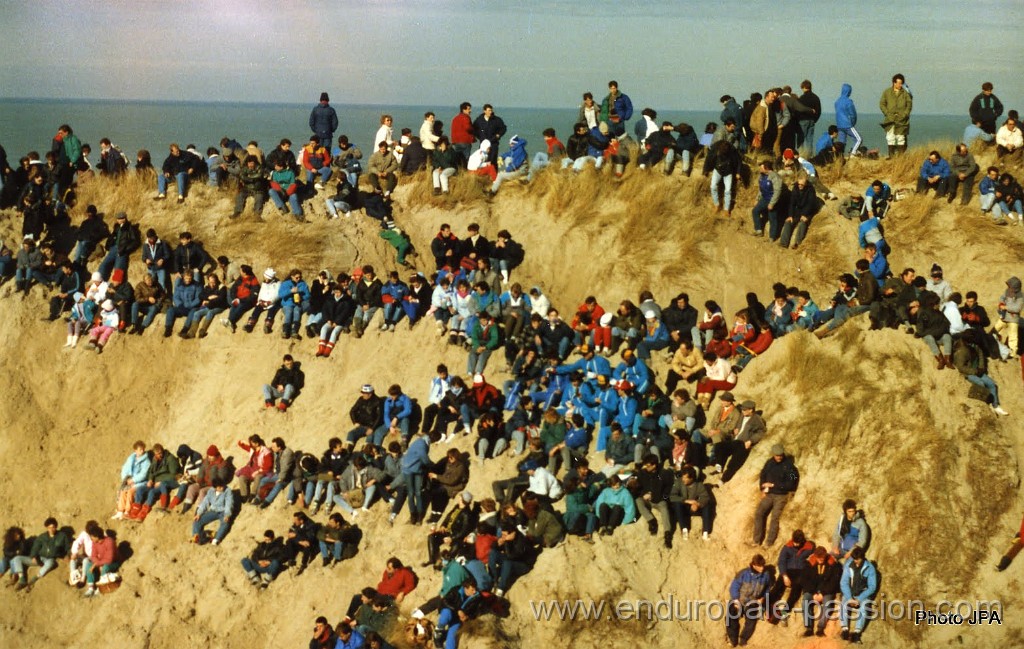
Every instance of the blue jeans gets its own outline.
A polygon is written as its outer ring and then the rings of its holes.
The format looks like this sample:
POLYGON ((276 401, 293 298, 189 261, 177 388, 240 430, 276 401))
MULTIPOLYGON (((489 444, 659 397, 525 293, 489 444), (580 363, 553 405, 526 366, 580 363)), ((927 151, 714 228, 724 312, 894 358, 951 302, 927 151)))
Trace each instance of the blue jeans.
POLYGON ((326 184, 332 176, 332 171, 330 167, 325 166, 316 171, 306 170, 306 183, 312 183, 315 177, 322 184, 326 184))
MULTIPOLYGON (((187 172, 180 172, 175 175, 175 179, 179 196, 184 197, 186 194, 186 188, 188 177, 187 172)), ((166 194, 168 179, 164 174, 158 174, 158 194, 166 194)))
POLYGON ((338 210, 340 210, 344 213, 348 214, 352 209, 350 205, 343 201, 339 201, 332 198, 326 198, 325 203, 327 210, 332 217, 338 217, 338 210))
POLYGON ((95 250, 95 245, 90 242, 84 241, 78 241, 75 248, 73 260, 84 267, 88 256, 95 250))
POLYGON ((343 548, 343 543, 340 541, 329 543, 325 541, 321 540, 319 544, 321 556, 324 558, 333 558, 335 562, 340 562, 341 560, 343 548))
POLYGON ((779 236, 779 224, 777 216, 777 212, 774 207, 769 209, 769 199, 762 196, 752 211, 752 216, 754 228, 756 232, 763 232, 765 223, 766 216, 769 224, 769 231, 768 235, 771 240, 776 240, 779 236))
POLYGON ((712 201, 714 206, 719 206, 719 200, 717 188, 719 183, 722 183, 724 194, 722 202, 723 208, 727 210, 731 209, 732 189, 735 176, 734 174, 723 176, 716 170, 713 170, 711 176, 711 189, 712 201))
POLYGON ((199 517, 199 519, 194 521, 192 529, 193 536, 199 535, 201 544, 203 541, 203 531, 206 526, 215 521, 219 521, 219 525, 215 537, 215 541, 219 543, 223 540, 230 528, 230 522, 225 520, 225 515, 219 512, 207 511, 199 517))
POLYGON ((119 255, 115 247, 108 252, 101 262, 98 270, 105 281, 109 280, 110 275, 113 269, 121 269, 127 272, 129 260, 127 255, 119 255))
POLYGON ((240 560, 243 568, 247 574, 263 574, 270 575, 271 579, 275 576, 280 568, 280 562, 275 560, 271 562, 269 566, 264 567, 260 566, 247 557, 240 560))
MULTIPOLYGON (((861 633, 866 625, 867 621, 867 617, 865 614, 866 608, 870 606, 870 601, 859 600, 859 606, 857 609, 857 617, 854 629, 856 633, 861 633)), ((850 628, 850 607, 848 607, 849 598, 842 597, 840 612, 840 623, 843 628, 850 628)))
POLYGON ((483 352, 477 352, 477 348, 470 348, 467 361, 467 374, 483 374, 490 356, 493 351, 485 348, 483 352))
POLYGON ((191 316, 195 309, 178 306, 172 306, 167 310, 165 318, 165 328, 169 329, 173 327, 176 319, 179 317, 185 317, 186 319, 185 327, 187 328, 190 324, 191 316))
MULTIPOLYGON (((302 217, 303 213, 297 194, 291 194, 287 199, 293 215, 302 217)), ((281 192, 270 188, 269 195, 272 201, 279 210, 283 210, 285 207, 285 203, 281 192)))
MULTIPOLYGON (((798 140, 797 145, 799 149, 805 153, 813 154, 813 148, 815 145, 815 121, 812 119, 798 120, 799 131, 798 129, 798 140)), ((811 157, 809 155, 804 157, 811 157)))
POLYGON ((384 305, 384 318, 385 324, 397 324, 405 314, 404 310, 401 302, 392 302, 384 305))
POLYGON ((293 324, 297 326, 301 325, 301 316, 308 310, 309 306, 308 300, 300 303, 295 303, 289 300, 283 303, 282 308, 284 315, 284 326, 287 327, 293 324))
POLYGON ((279 492, 283 488, 284 484, 277 480, 277 475, 275 474, 261 477, 255 490, 257 497, 264 487, 268 485, 272 485, 274 486, 263 501, 268 503, 272 502, 279 492))
POLYGON ((170 482, 163 482, 157 483, 152 487, 141 485, 136 488, 135 499, 135 503, 152 507, 159 497, 169 496, 171 491, 178 486, 177 482, 172 481, 170 482))
POLYGON ((641 340, 637 347, 637 357, 643 360, 649 360, 651 355, 650 351, 656 351, 664 349, 668 347, 671 341, 667 340, 659 340, 653 341, 641 340))
POLYGON ((222 307, 216 307, 212 308, 208 307, 203 307, 195 310, 192 314, 190 320, 193 322, 199 322, 205 319, 208 322, 212 322, 216 315, 222 313, 225 309, 222 307))
POLYGON ((150 326, 158 311, 159 307, 159 303, 153 304, 145 304, 138 302, 134 302, 131 307, 131 320, 133 324, 139 323, 138 322, 140 311, 144 309, 146 314, 140 326, 144 329, 150 326))
POLYGON ((987 373, 981 376, 967 375, 966 379, 973 384, 977 385, 988 390, 992 397, 992 406, 997 408, 1000 404, 997 386, 993 380, 987 373))
POLYGON ((537 152, 534 157, 530 165, 530 168, 527 177, 528 182, 532 180, 536 173, 537 173, 549 165, 550 161, 548 154, 544 152, 537 152))
POLYGON ((425 477, 423 473, 411 474, 406 474, 401 474, 405 481, 405 484, 408 490, 408 494, 409 510, 412 515, 422 515, 425 510, 422 495, 425 477))
POLYGON ((281 398, 290 402, 294 397, 295 389, 293 385, 289 384, 284 386, 283 392, 276 389, 276 386, 266 385, 263 386, 263 395, 265 401, 272 401, 275 399, 281 398))

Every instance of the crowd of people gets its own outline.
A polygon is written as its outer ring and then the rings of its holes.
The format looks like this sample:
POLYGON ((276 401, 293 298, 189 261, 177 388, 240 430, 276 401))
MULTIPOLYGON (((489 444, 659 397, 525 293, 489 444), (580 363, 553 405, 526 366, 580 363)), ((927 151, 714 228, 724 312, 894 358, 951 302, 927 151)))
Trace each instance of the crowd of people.
MULTIPOLYGON (((704 542, 714 533, 717 487, 733 479, 763 440, 771 439, 770 455, 761 470, 750 546, 775 548, 784 508, 800 484, 796 463, 751 400, 734 397, 742 371, 780 337, 803 328, 825 338, 850 319, 868 312, 871 329, 901 328, 923 340, 941 369, 958 369, 997 415, 1005 415, 987 362, 1018 356, 1022 282, 1011 276, 992 320, 973 291, 956 292, 935 263, 927 280, 908 267, 894 277, 883 224, 898 195, 881 179, 838 205, 839 215, 857 221, 861 258, 838 278, 837 293, 819 305, 808 290, 777 283, 767 304, 753 292, 730 318, 713 298, 694 308, 683 291, 662 307, 649 290, 606 310, 595 296, 587 296, 566 322, 538 285, 526 290, 513 275, 525 260, 525 248, 503 229, 491 240, 473 223, 461 239, 444 223, 429 245, 434 271, 378 276, 371 265, 335 274, 323 268, 309 284, 295 267, 285 277, 211 254, 185 230, 174 246, 117 212, 111 229, 92 205, 77 228, 70 228, 74 179, 92 171, 75 134, 62 125, 44 164, 29 155, 17 171, 3 165, 4 193, 23 214, 22 247, 0 252, 0 272, 26 297, 37 284, 48 289, 45 320, 66 320, 68 350, 88 335, 87 347, 101 354, 114 335, 141 335, 162 314, 165 336, 205 338, 217 317, 229 332, 272 331, 281 311, 281 337, 316 344, 315 358, 329 359, 342 334, 393 333, 404 318, 410 329, 426 318, 449 343, 467 350, 465 376, 439 365, 421 403, 395 383, 382 395, 364 384, 349 411, 352 429, 310 453, 253 434, 238 444, 246 459, 239 468, 213 444, 203 454, 182 443, 172 455, 160 444, 137 442, 122 466, 115 519, 144 523, 151 511, 189 513, 188 536, 197 545, 222 543, 238 516, 269 507, 282 493, 295 514, 285 535, 268 530, 241 564, 253 587, 267 588, 283 570, 305 571, 319 552, 324 569, 354 556, 364 539, 355 521, 377 507, 392 525, 408 502, 410 525, 428 525, 424 566, 442 572, 442 589, 411 613, 417 626, 435 611, 434 642, 455 649, 462 624, 480 614, 507 611, 506 594, 544 552, 574 536, 589 545, 638 520, 668 548, 688 540, 698 516, 704 542), (493 499, 467 492, 473 454, 481 466, 505 453, 518 457, 515 474, 491 481, 493 499), (501 349, 508 378, 500 387, 486 381, 492 355, 501 349), (471 454, 451 446, 435 461, 430 453, 456 440, 471 443, 471 454), (127 282, 131 264, 144 267, 137 285, 127 282), (74 234, 72 250, 58 250, 67 233, 74 234)), ((399 266, 416 250, 389 215, 398 175, 430 167, 435 194, 447 192, 457 169, 490 178, 492 194, 506 180, 531 177, 543 168, 611 164, 620 176, 631 157, 626 127, 633 104, 613 80, 602 103, 587 93, 567 146, 546 130, 547 151, 528 159, 523 138, 513 136, 507 156, 496 154, 507 127, 488 104, 474 122, 464 102, 445 137, 441 122, 428 112, 418 133, 393 140, 392 117, 384 115, 368 165, 369 192, 359 191, 362 153, 343 135, 334 142, 339 120, 325 92, 310 116, 311 141, 295 156, 287 139, 269 154, 226 138, 205 157, 174 145, 157 176, 157 199, 165 199, 172 180, 183 203, 191 180, 237 187, 236 217, 251 197, 258 215, 268 197, 282 212, 303 218, 303 205, 338 176, 337 193, 323 199, 331 217, 361 208, 382 221, 381 236, 395 247, 399 266)), ((760 170, 753 232, 786 247, 800 246, 812 218, 834 194, 819 179, 815 166, 863 152, 848 84, 836 102, 837 123, 814 140, 820 102, 806 80, 798 99, 787 86, 753 96, 743 106, 724 95, 722 120, 698 139, 691 125, 658 124, 656 110, 644 109, 635 129, 638 169, 672 171, 677 160, 687 177, 702 154, 715 208, 729 214, 748 154, 760 170)), ((746 614, 772 600, 769 622, 785 620, 802 595, 805 635, 822 634, 837 599, 842 639, 859 642, 869 603, 877 587, 863 512, 847 500, 830 546, 817 546, 796 529, 773 567, 758 553, 730 585, 729 642, 748 641, 759 616, 746 614)), ((75 541, 50 518, 32 541, 17 527, 5 533, 3 568, 23 590, 69 556, 74 584, 84 583, 89 597, 119 566, 115 535, 91 520, 75 541)), ((337 628, 318 618, 311 647, 387 646, 403 600, 416 586, 415 574, 392 556, 378 587, 362 590, 337 628)), ((980 135, 959 145, 949 164, 934 150, 922 166, 918 190, 969 203, 978 167, 968 148, 992 133, 1000 159, 1020 154, 1015 112, 996 130, 1002 106, 986 86, 970 113, 980 135)), ((1020 187, 1010 175, 992 166, 979 186, 982 207, 1000 222, 1024 222, 1020 187)), ((900 74, 881 96, 889 155, 905 152, 913 97, 900 74)), ((285 413, 300 400, 307 376, 290 353, 263 389, 264 407, 285 413)), ((121 150, 103 139, 98 173, 117 176, 130 166, 121 150)), ((150 155, 140 150, 135 168, 146 173, 150 155)))

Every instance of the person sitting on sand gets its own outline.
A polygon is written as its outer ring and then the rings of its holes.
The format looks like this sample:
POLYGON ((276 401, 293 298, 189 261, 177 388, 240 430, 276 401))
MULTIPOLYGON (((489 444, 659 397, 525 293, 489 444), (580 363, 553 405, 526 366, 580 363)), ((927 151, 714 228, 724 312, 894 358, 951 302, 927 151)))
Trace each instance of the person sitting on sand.
POLYGON ((170 497, 170 492, 178 486, 177 478, 181 472, 181 467, 176 456, 166 451, 161 444, 153 444, 151 460, 144 484, 137 485, 136 490, 134 504, 127 518, 141 522, 145 520, 152 508, 158 501, 161 509, 166 510, 170 497))
POLYGON ((266 589, 280 571, 284 553, 283 539, 276 536, 273 530, 269 529, 264 532, 262 538, 249 555, 241 560, 242 566, 252 585, 266 589))
POLYGON ((203 545, 206 539, 204 529, 207 525, 215 521, 219 521, 219 526, 213 541, 213 545, 217 545, 223 541, 231 526, 234 504, 234 498, 233 491, 227 488, 226 483, 219 478, 213 481, 212 490, 207 492, 202 501, 197 508, 192 527, 192 543, 203 545))
POLYGON ((298 220, 302 221, 303 213, 298 195, 298 187, 295 174, 291 169, 286 168, 285 161, 279 159, 274 161, 274 169, 270 175, 270 183, 269 196, 282 215, 289 213, 285 205, 286 199, 291 210, 292 215, 298 220))
POLYGON ((467 169, 470 174, 480 176, 484 176, 489 177, 492 183, 496 181, 498 173, 496 167, 490 161, 491 142, 485 139, 481 141, 479 149, 470 154, 467 163, 467 169))
MULTIPOLYGON (((274 320, 281 306, 280 288, 281 284, 277 277, 276 272, 273 268, 267 268, 263 275, 263 284, 258 286, 258 292, 254 301, 253 309, 243 329, 247 333, 252 333, 261 314, 266 313, 266 317, 264 325, 264 334, 271 334, 274 320)), ((229 322, 232 316, 229 315, 229 322)))
POLYGON ((108 342, 112 335, 118 331, 120 320, 119 315, 112 301, 108 299, 101 304, 101 310, 98 316, 99 320, 99 324, 95 325, 89 332, 89 342, 87 346, 87 350, 95 350, 98 354, 102 353, 103 349, 108 342))
POLYGON ((135 493, 138 488, 145 485, 151 462, 151 458, 146 449, 146 444, 140 440, 134 443, 132 452, 123 463, 120 474, 121 483, 119 488, 116 511, 111 518, 115 520, 122 520, 131 510, 131 505, 134 500, 135 493))
POLYGON ((399 169, 399 163, 395 156, 389 150, 388 141, 382 140, 377 143, 377 151, 371 155, 368 164, 368 178, 375 193, 382 193, 385 200, 389 200, 398 182, 396 173, 399 169))

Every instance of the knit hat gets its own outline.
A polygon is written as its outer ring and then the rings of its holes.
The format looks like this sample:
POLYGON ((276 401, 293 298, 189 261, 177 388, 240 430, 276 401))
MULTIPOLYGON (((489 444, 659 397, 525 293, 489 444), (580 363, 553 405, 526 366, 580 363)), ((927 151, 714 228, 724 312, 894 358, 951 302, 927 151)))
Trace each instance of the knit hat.
POLYGON ((121 283, 123 283, 125 278, 125 270, 117 268, 113 270, 111 277, 111 281, 121 283))
POLYGON ((115 220, 123 220, 121 219, 127 220, 127 216, 126 212, 122 211, 119 212, 115 214, 115 220))
POLYGON ((794 151, 790 148, 786 148, 783 152, 782 156, 784 160, 791 160, 795 158, 794 151))
POLYGON ((210 445, 207 450, 206 453, 207 456, 214 457, 218 456, 220 453, 218 447, 215 445, 210 445))
POLYGON ((468 491, 463 491, 460 495, 461 498, 467 503, 472 502, 473 498, 473 495, 468 491))
POLYGON ((104 311, 112 311, 114 308, 114 303, 109 299, 104 300, 101 306, 104 311))
POLYGON ((267 268, 264 272, 264 279, 271 280, 276 279, 276 271, 272 268, 267 268))
POLYGON ((934 263, 931 268, 930 275, 933 277, 943 277, 943 271, 941 267, 936 263, 934 263))
POLYGON ((374 389, 372 385, 370 384, 364 384, 361 388, 360 392, 366 394, 368 394, 373 393, 374 389))
POLYGON ((322 92, 320 96, 320 101, 323 102, 328 102, 330 101, 329 96, 327 92, 322 92))
POLYGON ((773 456, 784 456, 785 452, 784 445, 777 443, 772 446, 771 452, 773 456))
POLYGON ((478 373, 479 374, 474 374, 473 379, 473 386, 479 385, 483 385, 485 381, 483 375, 478 373))
POLYGON ((96 282, 102 282, 103 280, 102 274, 98 271, 94 271, 91 275, 91 281, 96 282))

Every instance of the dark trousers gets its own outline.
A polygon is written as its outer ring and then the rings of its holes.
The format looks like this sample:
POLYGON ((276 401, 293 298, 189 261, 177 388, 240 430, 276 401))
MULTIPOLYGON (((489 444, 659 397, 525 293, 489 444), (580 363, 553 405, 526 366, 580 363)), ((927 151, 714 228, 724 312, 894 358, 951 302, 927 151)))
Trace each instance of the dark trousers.
POLYGON ((961 200, 961 205, 967 205, 970 201, 977 173, 976 171, 961 180, 957 174, 952 174, 949 180, 949 194, 948 199, 951 203, 955 198, 959 188, 962 184, 963 190, 961 200))
POLYGON ((787 613, 792 610, 802 594, 802 588, 796 575, 790 575, 791 581, 791 585, 789 588, 789 593, 785 600, 785 607, 781 606, 781 599, 786 589, 785 583, 781 575, 777 578, 769 593, 768 600, 770 609, 768 618, 769 622, 774 623, 782 618, 784 612, 787 613))
POLYGON ((760 616, 761 602, 755 601, 742 606, 731 601, 726 619, 726 629, 729 640, 734 646, 740 641, 747 642, 752 636, 756 628, 757 621, 760 616), (741 618, 743 623, 741 632, 740 625, 741 618))
POLYGON ((62 312, 70 308, 73 303, 73 297, 69 294, 66 298, 61 298, 58 294, 50 299, 50 312, 49 316, 51 320, 56 320, 62 312))
POLYGON ((722 481, 727 482, 732 479, 736 472, 743 466, 750 454, 750 449, 746 448, 744 442, 736 440, 732 440, 727 443, 722 444, 727 457, 720 457, 716 459, 716 463, 720 463, 724 466, 722 481), (728 464, 725 463, 728 458, 728 464))
POLYGON ((949 184, 949 179, 941 179, 933 184, 930 183, 924 178, 919 177, 917 184, 917 192, 924 195, 928 189, 935 189, 935 198, 943 197, 946 195, 949 184))
POLYGON ((716 504, 712 501, 705 507, 695 513, 691 511, 690 506, 684 503, 672 503, 676 522, 679 528, 690 530, 693 515, 700 515, 702 522, 702 532, 706 532, 709 536, 713 531, 713 525, 716 514, 716 504))
POLYGON ((607 527, 614 529, 623 523, 625 512, 623 507, 616 505, 601 504, 598 513, 599 525, 602 529, 607 527))

